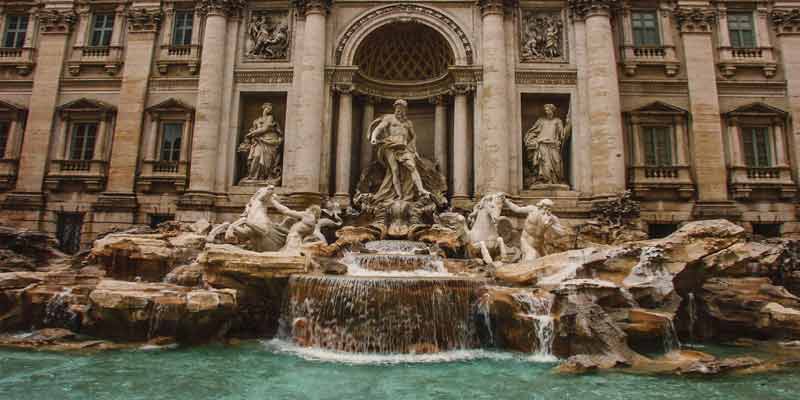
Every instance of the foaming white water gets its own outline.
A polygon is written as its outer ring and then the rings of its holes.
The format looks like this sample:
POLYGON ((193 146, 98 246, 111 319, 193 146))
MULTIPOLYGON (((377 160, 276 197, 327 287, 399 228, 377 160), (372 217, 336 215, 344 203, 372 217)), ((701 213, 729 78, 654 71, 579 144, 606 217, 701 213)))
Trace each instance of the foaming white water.
POLYGON ((348 267, 348 275, 375 277, 446 277, 453 276, 446 269, 442 260, 428 255, 392 254, 377 255, 371 254, 366 255, 348 252, 339 261, 348 267), (369 264, 368 260, 373 262, 377 261, 387 266, 383 269, 364 268, 364 264, 369 264), (411 264, 418 264, 421 268, 410 270, 402 270, 401 265, 406 263, 411 264), (392 269, 394 265, 398 268, 392 269))
POLYGON ((269 351, 284 354, 290 354, 311 361, 315 361, 361 365, 405 364, 424 363, 440 363, 461 362, 481 359, 498 360, 514 360, 550 363, 558 360, 554 357, 543 357, 538 355, 528 356, 516 353, 491 351, 482 349, 458 350, 426 354, 391 354, 369 353, 348 353, 313 347, 302 347, 285 340, 273 339, 261 341, 269 351))

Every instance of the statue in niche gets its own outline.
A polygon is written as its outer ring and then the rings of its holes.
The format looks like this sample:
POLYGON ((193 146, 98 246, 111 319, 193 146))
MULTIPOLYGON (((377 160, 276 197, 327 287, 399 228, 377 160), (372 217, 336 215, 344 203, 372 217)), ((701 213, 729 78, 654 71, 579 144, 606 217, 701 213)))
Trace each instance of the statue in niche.
POLYGON ((289 42, 287 18, 286 14, 282 13, 253 12, 248 25, 248 36, 246 56, 250 58, 273 59, 286 59, 288 54, 289 42))
POLYGON ((407 104, 405 100, 399 99, 394 102, 394 113, 384 115, 373 121, 369 128, 370 144, 376 147, 376 160, 362 174, 354 200, 354 205, 362 211, 372 215, 376 224, 384 228, 391 225, 390 236, 401 237, 406 235, 424 220, 432 220, 432 212, 445 205, 446 180, 436 168, 434 163, 421 157, 416 150, 416 135, 413 124, 406 116, 407 104))
POLYGON ((544 199, 540 201, 535 205, 521 207, 515 204, 508 199, 504 199, 504 203, 512 212, 527 215, 521 235, 520 240, 520 244, 522 252, 522 262, 528 261, 532 261, 540 257, 553 253, 548 246, 559 241, 557 240, 569 234, 568 231, 562 226, 558 217, 552 214, 553 201, 549 199, 544 199))
MULTIPOLYGON (((538 118, 534 124, 524 136, 524 143, 529 163, 530 179, 525 183, 529 188, 536 185, 545 184, 566 184, 563 156, 564 147, 571 133, 571 126, 568 121, 566 125, 557 115, 557 107, 552 104, 544 104, 544 117, 538 118)), ((569 122, 569 113, 566 118, 569 122)))
POLYGON ((529 62, 558 59, 562 58, 563 53, 562 46, 563 25, 560 13, 544 13, 528 12, 523 18, 522 36, 521 45, 521 57, 523 62, 529 62))
POLYGON ((239 147, 239 151, 247 154, 247 176, 239 183, 264 183, 274 185, 280 184, 282 174, 280 149, 283 141, 281 129, 278 123, 272 114, 272 104, 268 102, 262 105, 262 115, 254 120, 250 129, 239 147))

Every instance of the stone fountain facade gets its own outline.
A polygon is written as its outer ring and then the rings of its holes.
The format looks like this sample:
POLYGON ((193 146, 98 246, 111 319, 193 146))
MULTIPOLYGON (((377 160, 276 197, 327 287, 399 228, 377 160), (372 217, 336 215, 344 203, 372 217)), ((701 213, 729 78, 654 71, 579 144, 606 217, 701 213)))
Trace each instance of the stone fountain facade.
POLYGON ((642 220, 653 232, 670 233, 680 222, 724 217, 760 234, 797 233, 797 188, 800 171, 800 63, 794 50, 800 46, 800 11, 795 1, 617 0, 513 0, 380 2, 325 0, 177 0, 15 1, 0 4, 0 169, 0 218, 5 224, 57 234, 65 250, 85 249, 100 232, 165 221, 234 221, 257 189, 271 183, 288 207, 298 211, 334 198, 345 208, 353 203, 363 177, 378 156, 370 141, 370 124, 383 114, 390 114, 395 99, 405 98, 416 133, 416 151, 444 178, 438 188, 449 206, 468 211, 487 194, 502 192, 521 208, 551 198, 553 212, 572 225, 584 223, 598 202, 628 189, 640 203, 642 220), (730 15, 750 21, 750 31, 730 34, 730 15))

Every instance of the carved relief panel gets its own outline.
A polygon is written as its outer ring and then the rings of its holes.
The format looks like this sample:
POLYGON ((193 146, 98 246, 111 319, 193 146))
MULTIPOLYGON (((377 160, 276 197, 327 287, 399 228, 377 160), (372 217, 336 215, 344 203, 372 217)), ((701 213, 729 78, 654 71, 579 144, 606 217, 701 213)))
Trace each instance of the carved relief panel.
POLYGON ((567 62, 567 43, 564 28, 563 10, 541 9, 522 9, 519 18, 519 54, 520 62, 527 63, 550 62, 567 62))
POLYGON ((288 61, 290 56, 291 27, 288 10, 251 10, 246 24, 244 57, 246 61, 255 62, 275 62, 288 61))

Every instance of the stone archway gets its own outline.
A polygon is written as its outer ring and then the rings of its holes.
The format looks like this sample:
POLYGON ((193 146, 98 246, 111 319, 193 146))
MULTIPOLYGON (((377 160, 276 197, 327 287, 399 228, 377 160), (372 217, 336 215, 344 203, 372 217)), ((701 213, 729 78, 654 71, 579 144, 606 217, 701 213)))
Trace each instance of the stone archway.
POLYGON ((454 19, 439 10, 418 4, 394 4, 373 9, 362 15, 352 22, 336 41, 337 45, 334 54, 334 60, 337 65, 354 65, 354 61, 357 50, 368 35, 383 25, 400 22, 414 22, 422 24, 436 31, 447 41, 454 55, 454 65, 472 65, 474 61, 474 48, 465 32, 454 19))

